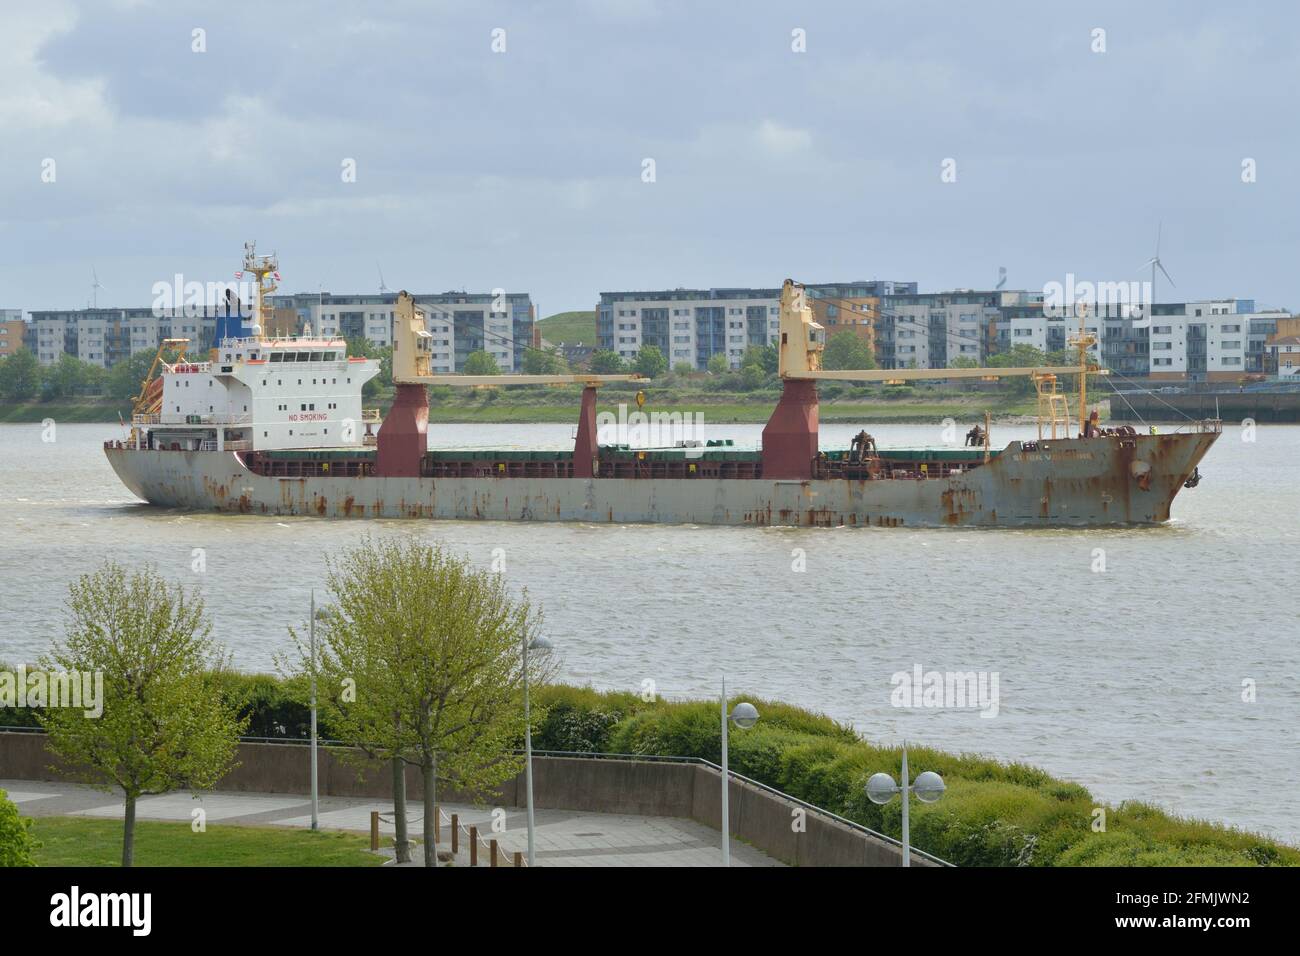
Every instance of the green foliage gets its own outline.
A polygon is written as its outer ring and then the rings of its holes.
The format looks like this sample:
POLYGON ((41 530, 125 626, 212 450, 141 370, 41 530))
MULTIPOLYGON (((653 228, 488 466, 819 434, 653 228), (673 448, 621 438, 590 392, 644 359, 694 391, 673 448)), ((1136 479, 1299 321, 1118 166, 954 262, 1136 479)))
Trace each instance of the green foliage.
POLYGON ((657 378, 665 373, 668 368, 668 361, 658 346, 652 344, 642 345, 633 366, 634 371, 646 378, 657 378))
POLYGON ((822 365, 826 370, 849 370, 872 369, 876 367, 873 354, 869 344, 852 331, 845 329, 833 334, 827 342, 822 355, 822 365))
POLYGON ((521 366, 522 373, 532 375, 553 375, 566 374, 570 371, 568 364, 557 350, 531 349, 524 350, 521 366))
POLYGON ((42 369, 41 400, 47 401, 87 394, 97 394, 102 388, 105 382, 107 373, 103 368, 83 361, 69 353, 62 353, 57 363, 42 369))
MULTIPOLYGON (((245 726, 216 689, 225 661, 220 648, 212 641, 200 594, 169 585, 151 568, 131 573, 111 562, 70 585, 67 631, 39 661, 44 670, 103 674, 102 714, 75 708, 48 708, 38 716, 49 735, 49 748, 78 770, 75 775, 106 790, 121 789, 130 811, 139 795, 166 793, 177 788, 210 788, 233 764, 237 741, 245 726)), ((132 865, 132 813, 128 813, 123 849, 123 866, 132 865)))
POLYGON ((722 375, 727 373, 730 369, 729 361, 725 355, 721 353, 716 353, 708 359, 707 370, 714 375, 722 375))
POLYGON ((25 348, 20 348, 11 355, 0 360, 0 396, 7 401, 25 401, 35 398, 40 390, 42 378, 41 368, 35 355, 25 348))
POLYGON ((501 374, 501 370, 494 357, 484 350, 480 350, 468 353, 463 368, 463 374, 480 376, 501 374))
MULTIPOLYGON (((1035 347, 1023 344, 1019 344, 1006 351, 990 356, 986 363, 988 368, 1037 367, 1048 364, 1046 354, 1035 347)), ((1035 393, 1035 387, 1031 378, 1026 375, 1002 380, 1004 386, 1015 394, 1027 395, 1035 393)))
POLYGON ((590 364, 590 369, 593 374, 621 374, 627 372, 627 367, 622 357, 612 350, 597 350, 592 353, 590 364))
POLYGON ((579 344, 590 345, 596 341, 596 311, 571 311, 551 315, 538 321, 542 336, 551 343, 575 345, 579 344))
POLYGON ((749 346, 742 357, 741 364, 742 368, 752 365, 758 366, 766 374, 776 374, 779 369, 779 356, 775 344, 749 346))
POLYGON ((32 821, 20 816, 16 805, 10 800, 4 790, 0 788, 0 868, 13 867, 31 867, 36 865, 35 854, 40 845, 31 832, 32 821))
POLYGON ((695 367, 692 363, 685 361, 679 361, 673 367, 673 374, 684 377, 692 375, 696 371, 695 367))

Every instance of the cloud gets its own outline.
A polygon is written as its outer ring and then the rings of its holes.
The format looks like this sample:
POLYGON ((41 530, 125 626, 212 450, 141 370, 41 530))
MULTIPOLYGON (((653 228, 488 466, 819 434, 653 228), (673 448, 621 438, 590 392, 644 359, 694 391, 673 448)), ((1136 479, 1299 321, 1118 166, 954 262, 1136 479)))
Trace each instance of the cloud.
POLYGON ((786 155, 807 150, 811 147, 812 139, 809 130, 787 127, 769 119, 765 119, 759 125, 755 134, 755 138, 758 144, 769 153, 777 155, 786 155))

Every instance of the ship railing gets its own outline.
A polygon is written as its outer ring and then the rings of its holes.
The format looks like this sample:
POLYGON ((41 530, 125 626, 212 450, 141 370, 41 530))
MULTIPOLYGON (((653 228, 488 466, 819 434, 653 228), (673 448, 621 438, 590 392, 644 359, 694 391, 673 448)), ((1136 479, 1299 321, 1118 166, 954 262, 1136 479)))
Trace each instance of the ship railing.
POLYGON ((132 424, 155 425, 160 423, 160 414, 154 413, 152 414, 133 414, 131 420, 132 424))
POLYGON ((228 451, 247 451, 252 449, 252 442, 249 440, 232 440, 225 442, 224 449, 228 451))
POLYGON ((376 408, 367 408, 362 410, 361 421, 363 424, 374 423, 379 423, 382 421, 380 409, 376 408))
POLYGON ((367 434, 362 436, 362 442, 363 446, 377 446, 377 440, 378 436, 376 435, 367 434))

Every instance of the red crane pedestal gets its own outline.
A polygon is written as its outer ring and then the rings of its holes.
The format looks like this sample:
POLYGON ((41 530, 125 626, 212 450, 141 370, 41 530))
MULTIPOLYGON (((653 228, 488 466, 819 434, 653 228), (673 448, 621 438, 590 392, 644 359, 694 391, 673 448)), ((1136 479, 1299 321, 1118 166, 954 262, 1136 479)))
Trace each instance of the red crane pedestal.
POLYGON ((595 478, 595 460, 598 454, 596 415, 596 387, 585 386, 582 393, 581 406, 573 459, 573 477, 578 478, 595 478))
POLYGON ((398 384, 394 401, 378 432, 375 475, 386 477, 419 477, 421 462, 427 450, 428 396, 424 384, 398 384))
POLYGON ((764 479, 787 480, 810 480, 812 476, 812 464, 818 453, 819 410, 816 382, 812 380, 785 379, 782 396, 762 433, 762 475, 764 479))

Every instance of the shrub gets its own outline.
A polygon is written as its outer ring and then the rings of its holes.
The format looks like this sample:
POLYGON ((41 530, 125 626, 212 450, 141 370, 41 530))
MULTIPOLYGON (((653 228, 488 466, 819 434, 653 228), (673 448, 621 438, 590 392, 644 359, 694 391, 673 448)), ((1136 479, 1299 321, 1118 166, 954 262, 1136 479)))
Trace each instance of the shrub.
POLYGON ((9 867, 35 867, 34 851, 40 846, 31 833, 31 820, 20 816, 16 805, 8 799, 6 792, 0 788, 0 868, 9 867))

